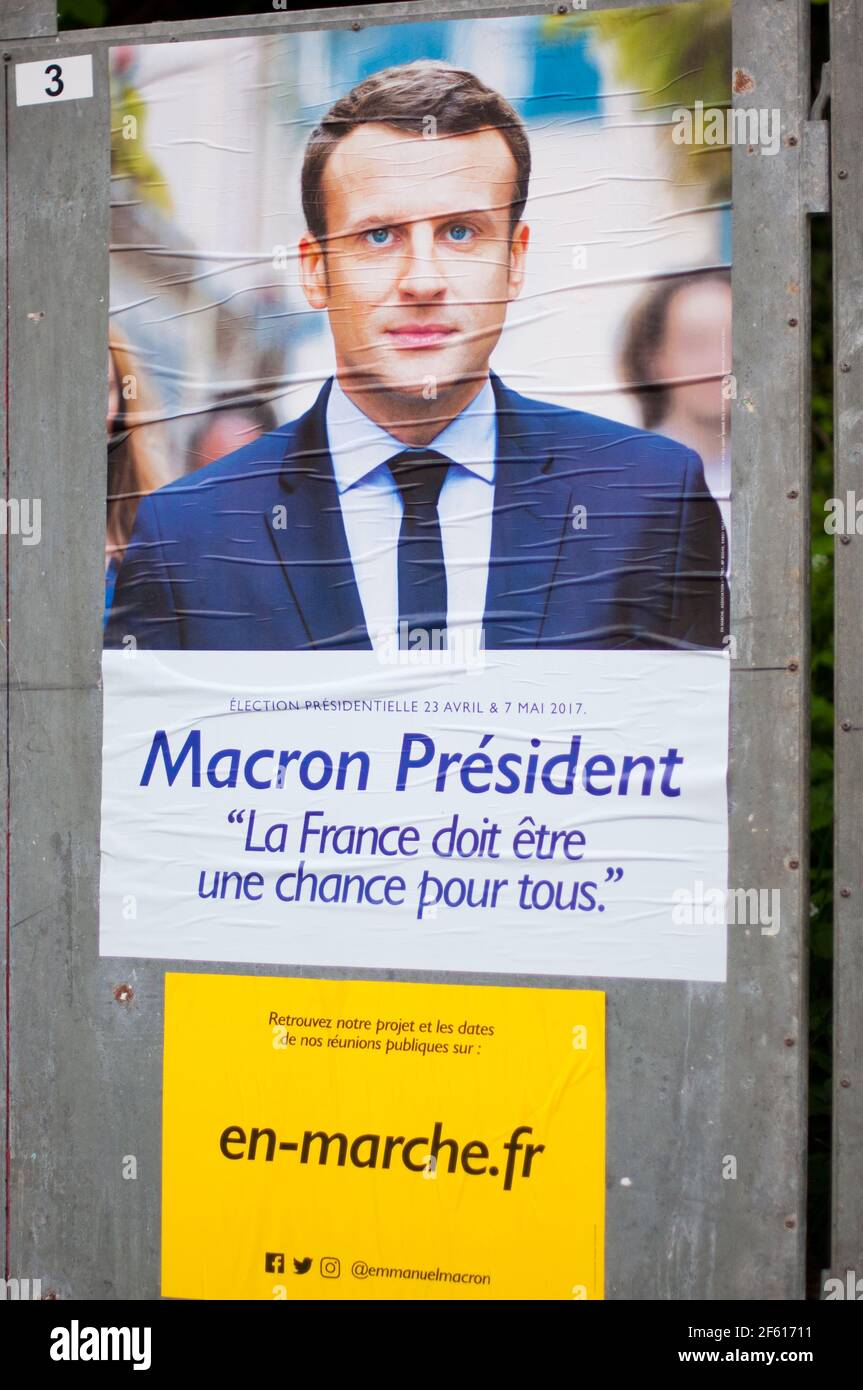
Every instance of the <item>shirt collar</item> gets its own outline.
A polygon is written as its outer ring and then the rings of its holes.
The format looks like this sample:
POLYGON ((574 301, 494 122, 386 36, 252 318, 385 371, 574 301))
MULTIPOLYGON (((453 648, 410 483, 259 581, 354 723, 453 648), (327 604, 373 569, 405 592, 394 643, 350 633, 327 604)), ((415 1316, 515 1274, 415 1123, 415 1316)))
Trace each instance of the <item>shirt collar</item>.
MULTIPOLYGON (((406 447, 368 417, 348 397, 335 378, 327 402, 326 427, 337 487, 340 494, 364 479, 406 447)), ((451 421, 429 445, 469 472, 489 483, 494 482, 497 435, 496 404, 491 382, 487 379, 477 396, 462 412, 451 421)))

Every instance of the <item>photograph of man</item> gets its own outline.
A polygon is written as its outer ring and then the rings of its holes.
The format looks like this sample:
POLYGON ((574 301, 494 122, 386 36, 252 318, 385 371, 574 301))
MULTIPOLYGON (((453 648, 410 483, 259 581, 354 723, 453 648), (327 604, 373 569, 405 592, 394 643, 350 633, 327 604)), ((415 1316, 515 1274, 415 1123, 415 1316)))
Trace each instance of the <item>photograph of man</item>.
POLYGON ((301 172, 306 230, 299 247, 303 290, 311 308, 327 314, 337 367, 307 414, 142 500, 117 583, 105 643, 153 649, 290 650, 446 646, 456 632, 481 631, 486 649, 721 647, 727 623, 723 526, 696 452, 665 437, 519 395, 489 367, 509 310, 524 285, 530 231, 523 219, 532 159, 524 123, 506 100, 468 71, 425 59, 376 72, 336 102, 310 135, 301 172))

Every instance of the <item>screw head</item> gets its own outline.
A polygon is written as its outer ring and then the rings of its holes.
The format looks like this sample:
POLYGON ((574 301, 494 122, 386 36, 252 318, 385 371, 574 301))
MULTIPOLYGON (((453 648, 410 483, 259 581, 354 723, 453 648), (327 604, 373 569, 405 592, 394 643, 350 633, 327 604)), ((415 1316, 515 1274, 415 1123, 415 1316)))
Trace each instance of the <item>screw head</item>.
POLYGON ((840 891, 840 896, 846 899, 851 897, 851 889, 848 887, 842 887, 840 891))
POLYGON ((846 374, 850 372, 851 370, 850 364, 844 361, 840 363, 839 369, 841 373, 846 374))
POLYGON ((840 726, 843 731, 850 731, 852 727, 851 721, 847 719, 842 721, 840 726))
POLYGON ((786 1218, 784 1224, 786 1229, 792 1230, 796 1229, 797 1223, 795 1218, 791 1217, 786 1218))
POLYGON ((840 543, 844 545, 848 545, 851 541, 851 537, 846 535, 840 535, 840 543))
POLYGON ((851 1083, 848 1078, 842 1078, 840 1081, 840 1086, 844 1089, 850 1088, 851 1083))
POLYGON ((798 320, 794 317, 790 317, 788 320, 788 325, 791 327, 796 327, 798 324, 798 320))
POLYGON ((844 169, 840 169, 838 172, 838 178, 841 180, 846 180, 848 177, 848 172, 844 169))
POLYGON ((793 500, 798 498, 799 492, 797 488, 793 488, 788 491, 787 496, 788 498, 793 500))
POLYGON ((788 145, 792 147, 798 145, 798 138, 793 135, 788 138, 788 145))
POLYGON ((788 1048, 795 1046, 796 1039, 789 1036, 784 1039, 784 1045, 788 1048))
POLYGON ((799 859, 793 858, 788 860, 788 865, 789 869, 793 870, 797 870, 799 867, 799 859))

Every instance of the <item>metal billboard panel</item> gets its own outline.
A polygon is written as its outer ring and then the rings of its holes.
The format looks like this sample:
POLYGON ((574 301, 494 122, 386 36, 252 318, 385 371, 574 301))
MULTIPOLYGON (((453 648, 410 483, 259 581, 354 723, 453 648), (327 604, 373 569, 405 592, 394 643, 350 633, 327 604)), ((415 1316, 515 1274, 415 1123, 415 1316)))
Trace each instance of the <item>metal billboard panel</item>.
POLYGON ((863 578, 857 512, 861 417, 859 377, 863 362, 860 349, 861 215, 860 181, 863 176, 863 136, 859 77, 863 48, 859 11, 850 0, 835 0, 831 10, 832 156, 834 251, 834 339, 835 445, 834 492, 846 514, 840 543, 835 545, 835 763, 833 1073, 832 1272, 836 1275, 863 1268, 863 1198, 860 1177, 863 1160, 863 1102, 858 1082, 863 1064, 863 1032, 860 1009, 863 986, 863 952, 860 915, 861 873, 861 780, 860 707, 861 667, 859 633, 859 607, 863 578))
MULTIPOLYGON (((10 1271, 37 1278, 61 1298, 155 1298, 159 1292, 160 1120, 164 966, 97 957, 100 745, 100 566, 105 480, 104 420, 108 263, 108 47, 120 43, 480 15, 550 12, 547 6, 389 6, 148 27, 62 36, 63 53, 93 52, 95 96, 62 109, 9 107, 10 491, 44 498, 44 543, 9 549, 11 621, 9 662, 10 714, 12 1087, 10 1271), (137 1181, 122 1180, 122 1156, 137 1156, 137 1181)), ((783 923, 777 936, 730 927, 728 985, 590 980, 608 993, 607 1296, 613 1299, 800 1298, 804 1289, 805 1015, 807 659, 808 247, 800 140, 808 113, 808 5, 802 0, 736 3, 733 36, 740 103, 781 110, 782 152, 768 161, 734 150, 734 485, 731 800, 732 888, 779 887, 783 923), (723 1158, 737 1158, 737 1179, 723 1178, 723 1158)), ((331 971, 326 976, 453 981, 448 972, 331 971)), ((58 48, 33 42, 15 45, 14 61, 36 60, 58 48)), ((471 983, 519 983, 518 977, 471 976, 471 983)), ((243 967, 243 974, 273 973, 270 967, 243 967)))

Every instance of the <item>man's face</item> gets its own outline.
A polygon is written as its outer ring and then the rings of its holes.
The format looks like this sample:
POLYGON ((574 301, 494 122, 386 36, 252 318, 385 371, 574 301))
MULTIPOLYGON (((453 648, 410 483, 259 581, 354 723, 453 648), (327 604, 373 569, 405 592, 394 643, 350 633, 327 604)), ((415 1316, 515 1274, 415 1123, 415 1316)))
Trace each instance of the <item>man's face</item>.
POLYGON ((521 223, 511 236, 510 209, 516 172, 515 159, 501 134, 492 129, 454 137, 425 138, 378 123, 358 128, 336 145, 325 166, 322 185, 328 235, 324 248, 308 236, 301 243, 304 290, 311 305, 328 310, 340 381, 352 393, 383 390, 407 402, 429 399, 429 411, 465 382, 481 382, 502 330, 508 303, 520 293, 528 231, 521 223))

